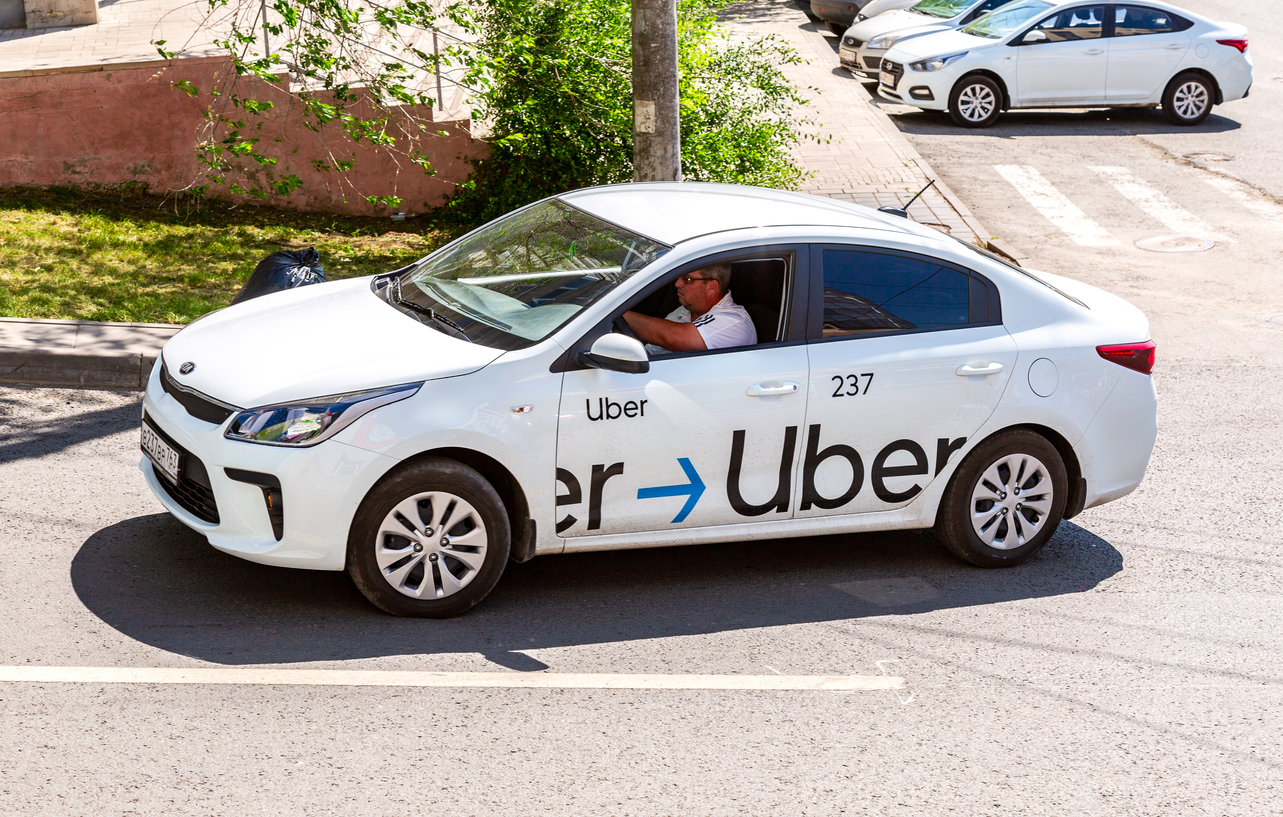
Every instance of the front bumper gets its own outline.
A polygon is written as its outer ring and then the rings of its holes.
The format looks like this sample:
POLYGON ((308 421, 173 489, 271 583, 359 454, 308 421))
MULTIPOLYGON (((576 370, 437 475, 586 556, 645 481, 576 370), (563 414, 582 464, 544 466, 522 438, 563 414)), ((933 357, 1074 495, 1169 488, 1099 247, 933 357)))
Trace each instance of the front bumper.
POLYGON ((933 72, 915 72, 905 64, 883 58, 884 65, 899 66, 902 71, 894 88, 890 86, 880 78, 877 88, 879 96, 890 101, 912 105, 923 109, 943 111, 947 109, 949 94, 959 73, 949 69, 933 72))
POLYGON ((344 567, 348 532, 358 505, 375 482, 396 464, 397 460, 331 439, 310 448, 295 449, 257 445, 224 439, 223 432, 230 419, 218 425, 195 418, 159 386, 160 367, 156 366, 144 395, 143 408, 148 420, 186 452, 201 460, 215 508, 197 507, 187 501, 188 508, 164 487, 150 460, 144 455, 139 463, 148 485, 161 504, 182 523, 204 535, 215 548, 250 561, 279 566, 340 571, 344 567), (276 534, 263 487, 229 477, 228 468, 277 478, 280 484, 279 506, 283 513, 280 539, 276 534))

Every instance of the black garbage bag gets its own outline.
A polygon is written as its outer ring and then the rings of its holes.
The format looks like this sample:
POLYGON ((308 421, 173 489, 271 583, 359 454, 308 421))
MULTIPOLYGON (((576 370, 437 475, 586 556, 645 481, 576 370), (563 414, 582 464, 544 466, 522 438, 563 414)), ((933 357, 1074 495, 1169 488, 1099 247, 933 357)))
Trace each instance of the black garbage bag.
POLYGON ((260 262, 233 300, 232 305, 267 294, 326 281, 319 255, 313 247, 300 251, 284 250, 271 254, 260 262))

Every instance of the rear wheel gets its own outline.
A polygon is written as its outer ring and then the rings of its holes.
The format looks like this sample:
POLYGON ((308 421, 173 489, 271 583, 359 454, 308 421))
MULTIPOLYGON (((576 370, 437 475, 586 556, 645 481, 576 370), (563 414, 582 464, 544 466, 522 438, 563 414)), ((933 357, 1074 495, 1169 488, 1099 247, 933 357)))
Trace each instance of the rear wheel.
POLYGON ((1162 107, 1165 116, 1171 123, 1182 126, 1191 126, 1198 125, 1206 119, 1212 110, 1215 94, 1211 81, 1201 74, 1193 73, 1184 73, 1174 78, 1169 84, 1163 95, 1162 107))
POLYGON ((1002 567, 1020 564, 1034 555, 1048 542, 1063 517, 1068 491, 1066 470, 1059 452, 1043 437, 1031 431, 1018 429, 1001 433, 983 442, 963 460, 946 491, 940 506, 936 531, 944 546, 961 559, 981 567, 1002 567))
POLYGON ((508 518, 501 498, 488 481, 472 468, 452 460, 433 458, 417 462, 377 484, 360 505, 349 534, 347 569, 357 587, 375 606, 394 615, 441 618, 460 615, 484 598, 497 583, 509 557, 510 537, 508 518))
POLYGON ((818 22, 821 19, 817 17, 812 10, 810 0, 795 0, 797 6, 811 21, 818 22))
POLYGON ((981 74, 962 78, 954 87, 949 98, 949 114, 954 123, 964 128, 983 128, 991 126, 997 119, 1001 111, 1002 103, 1002 93, 997 82, 981 74))

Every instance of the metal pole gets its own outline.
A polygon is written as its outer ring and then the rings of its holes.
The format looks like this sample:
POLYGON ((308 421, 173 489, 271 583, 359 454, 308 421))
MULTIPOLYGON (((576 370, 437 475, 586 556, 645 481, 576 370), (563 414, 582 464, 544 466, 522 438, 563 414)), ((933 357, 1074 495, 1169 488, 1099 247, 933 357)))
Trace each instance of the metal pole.
POLYGON ((634 128, 634 181, 681 181, 676 0, 632 0, 632 65, 634 128))
POLYGON ((267 0, 261 0, 261 7, 263 34, 264 50, 264 59, 270 58, 270 51, 268 35, 268 19, 267 0))
POLYGON ((442 84, 440 68, 438 41, 438 31, 433 28, 432 33, 434 60, 434 68, 436 80, 437 95, 436 106, 438 111, 443 111, 444 106, 442 84))

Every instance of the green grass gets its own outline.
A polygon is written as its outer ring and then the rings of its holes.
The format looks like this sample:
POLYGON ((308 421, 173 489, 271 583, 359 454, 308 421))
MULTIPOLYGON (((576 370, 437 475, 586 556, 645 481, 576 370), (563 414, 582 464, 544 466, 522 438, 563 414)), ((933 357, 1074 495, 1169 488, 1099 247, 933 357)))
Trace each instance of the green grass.
POLYGON ((162 199, 127 186, 91 189, 55 188, 0 188, 0 316, 182 324, 229 303, 259 261, 276 250, 316 247, 329 280, 362 276, 394 269, 430 252, 460 233, 460 227, 444 227, 425 217, 401 221, 305 213, 224 202, 162 199))

